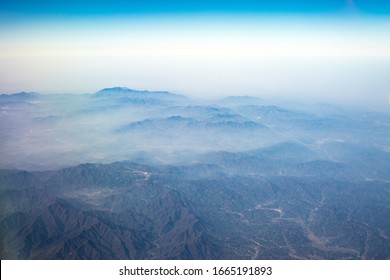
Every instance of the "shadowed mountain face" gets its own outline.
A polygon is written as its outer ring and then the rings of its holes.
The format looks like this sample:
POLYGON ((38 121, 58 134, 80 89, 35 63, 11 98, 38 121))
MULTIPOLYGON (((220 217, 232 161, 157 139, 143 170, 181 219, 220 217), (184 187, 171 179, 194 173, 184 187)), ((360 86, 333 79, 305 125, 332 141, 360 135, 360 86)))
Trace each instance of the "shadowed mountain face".
MULTIPOLYGON (((271 175, 278 171, 271 166, 266 170, 270 175, 263 175, 252 170, 242 175, 226 175, 232 172, 234 162, 228 157, 229 167, 200 164, 188 166, 150 166, 124 162, 109 164, 85 164, 56 171, 30 172, 3 170, 0 177, 2 183, 1 196, 2 214, 1 218, 2 240, 1 259, 362 259, 386 259, 390 257, 390 225, 387 218, 390 213, 388 205, 390 196, 388 183, 377 181, 350 182, 345 180, 334 171, 331 177, 318 175, 286 176, 271 175)), ((323 163, 314 163, 311 169, 323 169, 323 163)), ((239 165, 245 160, 245 155, 230 155, 242 158, 239 165)), ((327 164, 328 169, 339 167, 327 164)), ((298 167, 294 174, 300 173, 298 167)))
POLYGON ((248 97, 231 97, 211 102, 198 102, 179 95, 163 92, 136 91, 124 88, 113 88, 86 95, 43 95, 32 93, 0 95, 0 145, 2 157, 0 161, 0 255, 2 259, 390 259, 390 171, 390 116, 383 113, 346 111, 335 107, 313 106, 306 110, 271 104, 260 99, 248 97))

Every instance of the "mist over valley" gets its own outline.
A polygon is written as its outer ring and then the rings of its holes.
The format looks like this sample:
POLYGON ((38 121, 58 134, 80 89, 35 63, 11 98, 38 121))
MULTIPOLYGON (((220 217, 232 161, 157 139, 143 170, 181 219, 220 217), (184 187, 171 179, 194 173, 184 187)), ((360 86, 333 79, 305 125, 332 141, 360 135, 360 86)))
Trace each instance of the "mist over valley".
POLYGON ((0 200, 1 245, 0 254, 2 259, 390 259, 390 253, 390 127, 389 113, 348 109, 328 104, 312 104, 280 102, 247 96, 233 96, 212 100, 195 100, 185 96, 163 91, 142 91, 117 87, 104 89, 92 94, 58 94, 20 93, 0 95, 0 200))

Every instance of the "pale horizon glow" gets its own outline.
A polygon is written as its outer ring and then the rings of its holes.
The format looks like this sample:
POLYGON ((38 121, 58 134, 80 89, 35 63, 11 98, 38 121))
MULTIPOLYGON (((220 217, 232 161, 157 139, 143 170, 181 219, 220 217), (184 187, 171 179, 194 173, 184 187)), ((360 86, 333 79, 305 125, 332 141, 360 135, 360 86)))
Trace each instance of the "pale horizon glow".
POLYGON ((29 25, 21 23, 0 28, 0 38, 3 43, 0 47, 0 77, 1 93, 32 91, 43 93, 90 93, 104 87, 117 86, 151 90, 168 90, 199 98, 234 95, 271 95, 326 100, 348 101, 353 97, 356 102, 387 104, 390 70, 390 21, 385 18, 379 19, 344 18, 324 19, 265 18, 224 16, 218 17, 194 17, 186 18, 109 18, 49 21, 38 21, 29 25))

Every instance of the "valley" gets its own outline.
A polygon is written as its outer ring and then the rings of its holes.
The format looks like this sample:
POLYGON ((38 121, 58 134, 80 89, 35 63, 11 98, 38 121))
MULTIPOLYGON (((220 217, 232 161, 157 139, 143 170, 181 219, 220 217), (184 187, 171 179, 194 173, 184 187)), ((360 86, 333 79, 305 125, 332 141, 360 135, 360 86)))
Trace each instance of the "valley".
POLYGON ((1 237, 0 254, 2 259, 331 259, 390 259, 390 152, 390 116, 383 112, 363 112, 316 104, 306 109, 295 105, 287 106, 253 97, 229 97, 221 100, 199 101, 167 92, 137 91, 119 87, 104 89, 94 94, 74 95, 45 95, 34 93, 20 93, 0 96, 1 109, 0 212, 1 237))

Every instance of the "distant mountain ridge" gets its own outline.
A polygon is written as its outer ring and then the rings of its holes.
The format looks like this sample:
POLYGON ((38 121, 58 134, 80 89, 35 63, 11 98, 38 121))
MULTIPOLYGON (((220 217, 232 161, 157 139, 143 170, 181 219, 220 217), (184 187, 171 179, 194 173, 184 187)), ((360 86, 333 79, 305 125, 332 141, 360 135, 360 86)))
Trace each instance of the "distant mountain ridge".
POLYGON ((332 106, 305 106, 295 103, 275 103, 246 96, 212 100, 196 100, 163 91, 141 91, 115 86, 90 94, 44 94, 22 93, 0 96, 0 258, 5 259, 270 259, 390 259, 390 141, 390 114, 354 111, 332 106))
POLYGON ((153 105, 166 104, 166 101, 173 102, 188 102, 190 99, 182 95, 171 93, 167 91, 157 91, 139 90, 135 90, 124 87, 115 87, 111 88, 106 88, 99 91, 92 95, 95 97, 102 98, 115 98, 130 102, 130 101, 142 103, 142 102, 153 105))
POLYGON ((18 92, 20 93, 6 94, 0 94, 0 101, 1 103, 8 102, 22 102, 31 101, 35 100, 39 98, 39 94, 32 92, 18 92))
POLYGON ((96 92, 95 95, 99 96, 106 95, 125 94, 141 94, 148 95, 161 94, 172 95, 176 95, 178 94, 174 94, 167 91, 155 91, 141 90, 137 90, 131 89, 124 87, 114 87, 110 88, 105 88, 96 92))
POLYGON ((216 115, 206 119, 200 120, 192 118, 185 118, 181 116, 177 115, 161 119, 147 119, 131 123, 124 126, 117 131, 128 131, 132 129, 142 128, 153 129, 160 129, 164 130, 169 129, 218 129, 234 129, 241 130, 249 129, 253 130, 266 128, 261 124, 257 123, 245 118, 232 116, 228 117, 225 115, 216 115))

